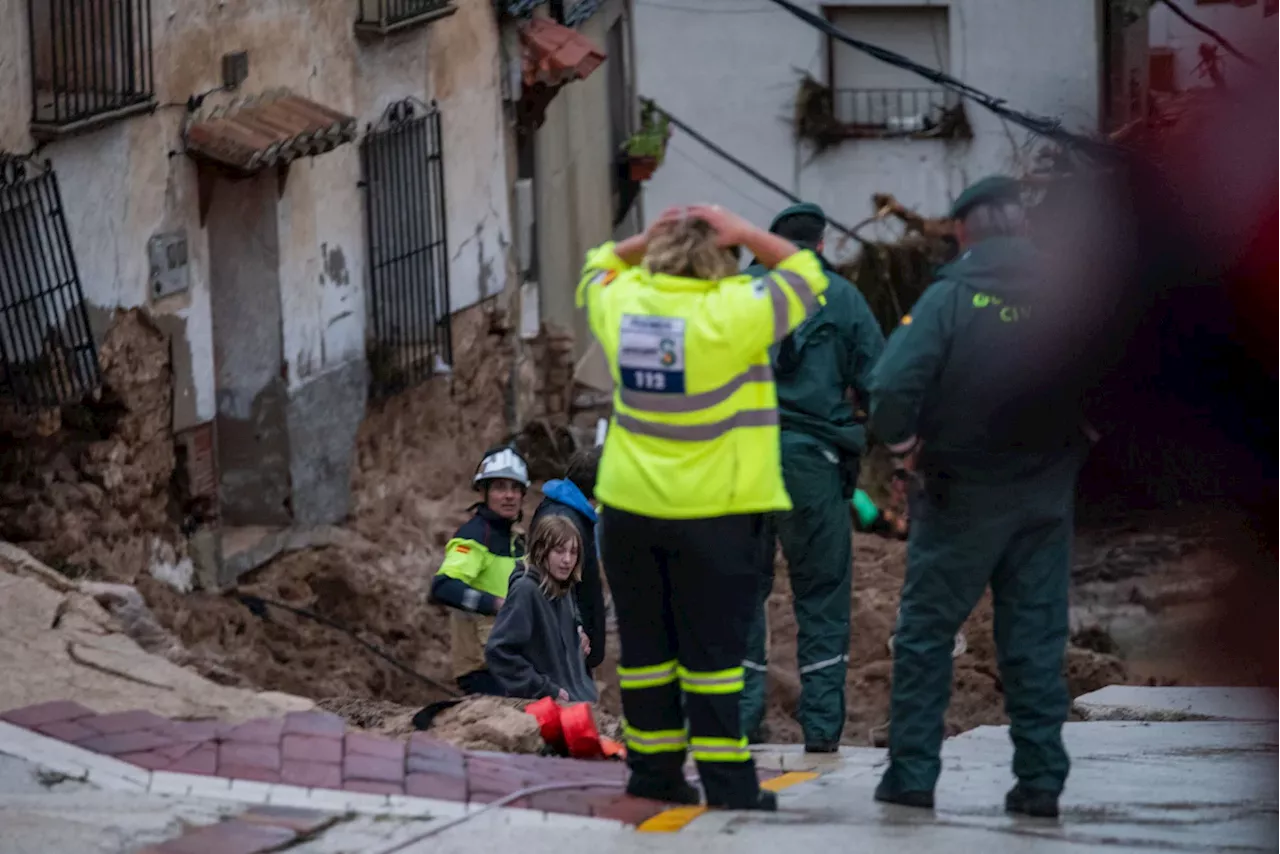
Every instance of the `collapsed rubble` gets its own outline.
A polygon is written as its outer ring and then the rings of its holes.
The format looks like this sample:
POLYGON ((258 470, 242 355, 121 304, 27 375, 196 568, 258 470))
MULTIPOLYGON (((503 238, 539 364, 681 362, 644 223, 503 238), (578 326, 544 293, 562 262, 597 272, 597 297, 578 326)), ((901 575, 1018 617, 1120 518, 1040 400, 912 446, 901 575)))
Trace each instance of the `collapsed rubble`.
MULTIPOLYGON (((351 517, 320 546, 287 553, 242 579, 237 592, 302 608, 342 625, 424 678, 416 677, 374 655, 342 631, 270 606, 257 615, 235 596, 189 590, 191 578, 183 545, 183 510, 171 493, 175 464, 167 418, 171 407, 167 341, 138 311, 118 315, 102 348, 109 391, 94 407, 70 410, 0 452, 0 539, 15 540, 68 578, 108 585, 91 588, 135 640, 170 665, 196 671, 209 683, 234 689, 268 689, 315 700, 361 727, 392 733, 408 732, 416 709, 451 697, 447 611, 426 602, 427 587, 450 535, 466 518, 475 496, 468 484, 480 451, 507 436, 513 407, 527 413, 530 430, 519 438, 543 476, 552 476, 579 439, 567 428, 564 336, 549 338, 542 355, 518 367, 508 328, 489 311, 469 311, 455 318, 453 371, 372 407, 360 430, 353 474, 351 517), (511 394, 514 371, 538 374, 549 402, 538 405, 511 394)), ((905 545, 857 534, 846 743, 883 742, 892 664, 888 647, 905 561, 905 545)), ((947 720, 948 732, 1004 722, 1003 699, 991 641, 991 606, 984 601, 965 628, 969 649, 955 661, 955 694, 947 720)), ((773 741, 798 742, 800 730, 792 719, 799 693, 795 667, 795 621, 788 603, 785 565, 780 562, 770 608, 773 629, 766 733, 773 741)), ((534 749, 519 703, 500 703, 501 713, 474 699, 439 715, 436 734, 461 745, 516 752, 534 749), (511 723, 510 733, 482 732, 499 713, 511 723)), ((1082 626, 1068 655, 1067 674, 1073 695, 1132 678, 1120 658, 1110 654, 1106 627, 1082 626)), ((616 677, 617 637, 611 633, 607 658, 595 675, 603 690, 597 716, 602 733, 614 732, 621 706, 616 677)), ((1085 559, 1081 581, 1098 578, 1097 567, 1085 559)), ((525 506, 530 513, 539 498, 535 487, 525 506)), ((1124 559, 1105 564, 1124 575, 1124 559)), ((866 467, 873 480, 878 469, 874 455, 866 467)), ((1188 555, 1161 553, 1161 560, 1177 561, 1188 555)))

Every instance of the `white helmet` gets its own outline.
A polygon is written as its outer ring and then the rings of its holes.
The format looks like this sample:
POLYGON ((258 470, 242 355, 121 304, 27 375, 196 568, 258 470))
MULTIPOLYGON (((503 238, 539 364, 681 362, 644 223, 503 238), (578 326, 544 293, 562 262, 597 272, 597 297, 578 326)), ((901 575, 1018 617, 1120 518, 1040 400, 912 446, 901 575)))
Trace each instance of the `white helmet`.
POLYGON ((513 447, 503 446, 486 452, 473 479, 473 486, 478 489, 483 482, 502 479, 514 481, 526 488, 530 485, 527 463, 513 447))

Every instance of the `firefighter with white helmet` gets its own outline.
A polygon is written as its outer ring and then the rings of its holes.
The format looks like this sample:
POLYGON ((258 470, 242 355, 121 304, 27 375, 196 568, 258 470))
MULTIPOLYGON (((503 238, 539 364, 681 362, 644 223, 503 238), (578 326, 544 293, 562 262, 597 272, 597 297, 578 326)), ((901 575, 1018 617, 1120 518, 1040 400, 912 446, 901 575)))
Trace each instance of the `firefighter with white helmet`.
POLYGON ((468 693, 502 694, 502 690, 489 673, 484 660, 484 648, 498 611, 502 607, 516 562, 524 556, 524 539, 513 526, 521 517, 523 500, 530 484, 527 462, 514 448, 504 445, 492 448, 484 454, 473 478, 474 488, 483 492, 483 500, 472 507, 474 514, 447 543, 445 558, 431 585, 431 600, 451 608, 451 646, 454 674, 460 688, 468 693))

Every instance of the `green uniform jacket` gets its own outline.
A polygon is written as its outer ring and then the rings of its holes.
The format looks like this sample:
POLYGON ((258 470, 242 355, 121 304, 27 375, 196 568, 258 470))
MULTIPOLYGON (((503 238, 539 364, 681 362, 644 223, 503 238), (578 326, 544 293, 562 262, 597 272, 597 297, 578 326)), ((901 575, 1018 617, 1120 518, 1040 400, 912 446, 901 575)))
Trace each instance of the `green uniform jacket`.
MULTIPOLYGON (((884 346, 884 336, 862 293, 851 282, 835 273, 827 261, 820 257, 830 282, 823 306, 770 351, 776 382, 782 431, 808 434, 847 457, 860 457, 866 447, 865 427, 854 419, 856 410, 866 405, 870 374, 884 346), (851 402, 845 391, 850 388, 855 396, 851 402)), ((745 272, 758 276, 768 272, 762 265, 754 264, 745 272)))
POLYGON ((1080 453, 1086 445, 1081 429, 1080 390, 1058 380, 1046 367, 1044 346, 1057 322, 1039 289, 1036 254, 1029 240, 1003 237, 982 241, 939 270, 940 279, 923 292, 908 319, 892 333, 871 380, 870 426, 878 438, 893 447, 906 448, 915 438, 923 442, 918 465, 922 473, 971 481, 1000 482, 1034 475, 1061 459, 1064 453, 1080 453))

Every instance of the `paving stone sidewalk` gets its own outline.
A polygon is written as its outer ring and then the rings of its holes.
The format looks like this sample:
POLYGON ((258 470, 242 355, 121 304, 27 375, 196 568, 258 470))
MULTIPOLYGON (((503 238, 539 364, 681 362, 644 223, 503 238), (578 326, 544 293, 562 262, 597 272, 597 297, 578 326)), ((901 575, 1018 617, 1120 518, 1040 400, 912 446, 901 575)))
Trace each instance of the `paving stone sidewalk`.
MULTIPOLYGON (((145 769, 379 795, 403 795, 471 804, 487 804, 529 787, 552 783, 606 781, 618 783, 617 789, 590 788, 545 792, 514 800, 509 806, 553 813, 611 819, 635 826, 666 809, 668 805, 627 796, 619 791, 627 773, 623 762, 594 761, 461 750, 421 732, 400 740, 347 729, 344 719, 324 711, 293 712, 278 718, 260 718, 236 725, 210 720, 171 720, 143 709, 103 715, 73 701, 55 701, 0 713, 0 720, 145 769)), ((761 771, 762 780, 776 775, 776 771, 761 771)))

